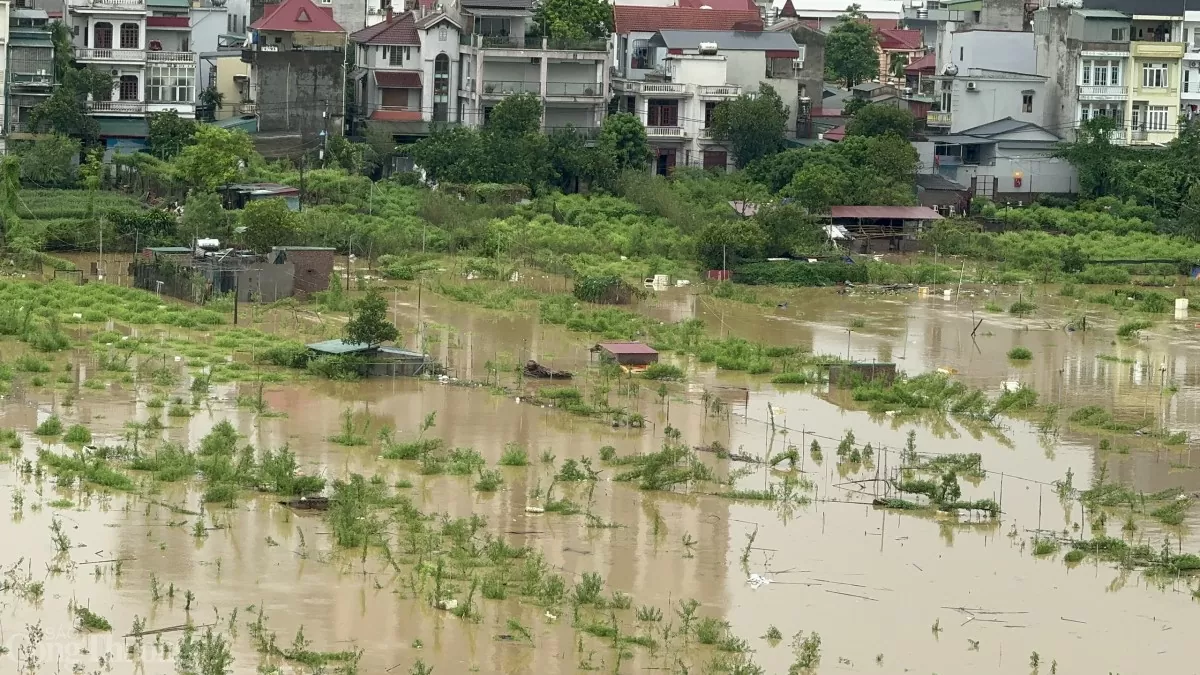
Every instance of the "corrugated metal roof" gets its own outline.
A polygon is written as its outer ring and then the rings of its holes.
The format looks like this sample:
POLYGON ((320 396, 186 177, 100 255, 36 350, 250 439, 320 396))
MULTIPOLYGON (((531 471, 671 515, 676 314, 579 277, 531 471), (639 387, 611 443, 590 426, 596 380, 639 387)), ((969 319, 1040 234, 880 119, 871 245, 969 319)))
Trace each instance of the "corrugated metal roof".
POLYGON ((161 247, 148 247, 146 250, 157 253, 191 253, 191 249, 187 247, 173 246, 165 246, 161 247))
POLYGON ((649 346, 639 342, 601 342, 596 346, 613 354, 657 354, 658 352, 649 346))
POLYGON ((937 220, 943 218, 935 211, 926 207, 882 206, 832 206, 829 212, 832 218, 887 219, 916 220, 937 220))
POLYGON ((293 251, 333 251, 337 249, 331 247, 300 246, 299 246, 272 246, 272 250, 293 251))
POLYGON ((533 5, 532 0, 463 0, 461 4, 463 8, 468 9, 472 8, 487 9, 531 9, 533 5))
POLYGON ((719 50, 749 51, 790 50, 798 51, 798 46, 791 34, 783 32, 716 31, 694 30, 661 30, 651 41, 651 46, 664 46, 669 49, 695 49, 702 43, 716 43, 719 50))
POLYGON ((916 184, 922 188, 929 190, 963 191, 968 189, 967 187, 938 174, 918 174, 915 178, 916 184))
POLYGON ((1073 13, 1089 18, 1102 18, 1129 19, 1129 16, 1119 11, 1107 9, 1096 9, 1080 8, 1073 10, 1073 13))
POLYGON ((348 343, 340 339, 335 339, 306 345, 308 349, 325 354, 340 355, 359 353, 372 350, 374 348, 369 345, 358 343, 348 343))

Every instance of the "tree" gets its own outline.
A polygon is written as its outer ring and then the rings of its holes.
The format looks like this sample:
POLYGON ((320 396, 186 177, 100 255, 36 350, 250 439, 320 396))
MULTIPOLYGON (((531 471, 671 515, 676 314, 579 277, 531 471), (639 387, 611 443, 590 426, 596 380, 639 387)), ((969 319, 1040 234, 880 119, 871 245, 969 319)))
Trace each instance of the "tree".
POLYGON ((486 125, 487 131, 494 135, 505 136, 521 136, 536 132, 540 129, 543 107, 538 95, 531 93, 521 93, 508 96, 498 103, 492 110, 486 125))
POLYGON ((877 52, 878 42, 874 29, 861 12, 858 5, 851 5, 845 14, 839 17, 839 21, 829 32, 825 45, 826 79, 842 82, 847 89, 879 76, 879 64, 877 52))
POLYGON ((224 94, 220 92, 214 87, 210 86, 199 93, 197 97, 197 106, 196 110, 198 117, 204 121, 213 121, 223 105, 224 94))
POLYGON ((1111 143, 1111 137, 1116 125, 1113 117, 1099 116, 1085 121, 1076 132, 1076 142, 1063 145, 1055 155, 1066 159, 1076 167, 1079 177, 1081 191, 1085 196, 1098 197, 1109 194, 1113 191, 1116 173, 1119 169, 1116 162, 1120 150, 1111 143))
POLYGON ((408 147, 409 153, 417 167, 425 170, 428 178, 433 181, 468 182, 486 182, 490 178, 485 178, 484 153, 482 138, 477 130, 461 126, 434 125, 429 135, 408 147))
POLYGON ((399 332, 395 325, 387 320, 388 303, 377 288, 371 288, 363 298, 355 301, 352 315, 345 327, 346 342, 374 346, 396 340, 399 336, 399 332))
POLYGON ((229 215, 222 206, 220 197, 216 193, 193 191, 188 194, 179 227, 179 237, 182 241, 197 238, 216 237, 222 239, 227 238, 230 219, 229 215))
POLYGON ((914 125, 914 117, 909 111, 888 105, 874 104, 869 104, 858 110, 847 125, 846 132, 847 136, 862 136, 871 137, 891 134, 907 140, 911 135, 914 125))
POLYGON ((651 152, 647 139, 645 128, 637 116, 630 113, 619 113, 606 117, 602 124, 599 143, 600 150, 611 157, 617 173, 629 169, 644 169, 650 160, 651 152))
POLYGON ((16 208, 19 199, 20 183, 20 166, 19 161, 16 157, 9 155, 0 160, 0 250, 6 249, 8 241, 8 233, 18 221, 16 208))
POLYGON ((612 6, 603 0, 544 0, 538 4, 534 21, 535 26, 542 28, 547 35, 557 38, 569 39, 604 38, 608 36, 613 26, 612 6))
POLYGON ((241 167, 255 154, 251 138, 245 132, 238 130, 229 130, 209 125, 201 125, 196 130, 194 143, 183 148, 173 161, 173 172, 178 180, 194 189, 212 191, 235 180, 241 167))
POLYGON ((836 167, 822 163, 810 163, 797 172, 790 183, 779 192, 780 196, 792 199, 795 203, 813 213, 828 213, 831 206, 838 205, 845 205, 851 200, 847 198, 848 189, 850 182, 846 175, 836 167))
POLYGON ((81 139, 86 144, 92 144, 99 136, 99 125, 88 113, 86 103, 87 97, 91 96, 93 100, 107 100, 111 98, 112 78, 108 73, 93 69, 68 66, 59 85, 49 97, 30 111, 28 121, 32 131, 44 132, 48 131, 81 139))
POLYGON ((760 259, 768 238, 759 223, 755 219, 741 218, 742 219, 713 222, 707 225, 701 230, 697 240, 697 257, 705 269, 720 269, 731 268, 743 261, 760 259))
POLYGON ((757 96, 743 94, 736 99, 718 104, 713 114, 712 137, 726 144, 733 153, 737 167, 742 168, 753 162, 783 149, 789 110, 772 86, 761 82, 757 96))
POLYGON ((272 246, 287 245, 295 240, 298 229, 298 221, 297 214, 291 211, 283 199, 275 198, 250 201, 243 209, 238 220, 239 226, 244 229, 241 236, 244 245, 255 252, 264 253, 270 250, 272 246))
POLYGON ((150 152, 161 159, 168 160, 180 153, 182 149, 193 142, 197 126, 195 120, 181 118, 176 110, 167 110, 150 114, 148 124, 148 139, 150 152))
POLYGON ((73 187, 77 181, 77 167, 82 144, 76 139, 59 134, 49 134, 32 141, 12 141, 10 146, 13 152, 19 159, 21 176, 25 180, 39 187, 54 188, 73 187))
POLYGON ((870 104, 869 100, 860 98, 850 98, 843 104, 842 111, 843 116, 848 117, 853 117, 862 109, 870 104))
POLYGON ((898 53, 892 55, 890 60, 889 67, 890 75, 896 79, 903 80, 907 74, 905 70, 909 63, 909 59, 908 54, 898 53))
POLYGON ((826 252, 829 248, 829 241, 824 229, 814 217, 797 204, 772 204, 759 210, 754 218, 760 225, 766 238, 765 253, 768 257, 801 255, 806 256, 826 252))

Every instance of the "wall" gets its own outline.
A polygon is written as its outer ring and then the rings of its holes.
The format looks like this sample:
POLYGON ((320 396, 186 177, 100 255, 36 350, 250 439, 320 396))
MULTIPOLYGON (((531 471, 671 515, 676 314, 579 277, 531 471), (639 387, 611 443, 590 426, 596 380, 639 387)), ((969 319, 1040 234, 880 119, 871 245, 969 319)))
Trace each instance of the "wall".
POLYGON ((798 102, 799 80, 792 78, 766 78, 766 56, 764 51, 748 51, 728 50, 723 52, 727 59, 727 72, 728 83, 741 85, 743 93, 758 92, 760 82, 766 82, 773 87, 789 110, 789 116, 786 128, 791 135, 795 133, 798 102))
POLYGON ((305 144, 319 139, 319 132, 327 126, 331 134, 341 134, 344 87, 343 53, 339 50, 323 51, 282 51, 278 52, 246 51, 243 57, 252 59, 255 87, 255 101, 264 104, 259 107, 259 132, 299 132, 305 144), (324 119, 321 114, 329 111, 329 120, 324 119))
MULTIPOLYGON (((241 103, 243 96, 242 90, 235 84, 234 75, 241 75, 250 76, 251 66, 240 59, 240 52, 211 60, 216 70, 216 88, 223 96, 223 103, 216 115, 216 119, 226 119, 235 115, 235 107, 241 103)), ((248 93, 248 83, 245 89, 248 93)))
POLYGON ((952 115, 950 133, 956 133, 1008 117, 1021 121, 1047 126, 1043 110, 1046 94, 1046 84, 1044 79, 1034 77, 1015 79, 986 78, 964 73, 953 80, 953 90, 951 108, 952 115), (1034 91, 1033 112, 1023 112, 1023 91, 1034 91), (974 82, 977 89, 973 92, 967 91, 968 82, 974 82))
MULTIPOLYGON (((219 36, 227 32, 228 20, 228 7, 199 7, 191 9, 190 20, 191 28, 189 40, 189 50, 197 53, 218 51, 219 46, 219 36)), ((197 57, 196 82, 195 90, 197 95, 208 87, 213 64, 208 60, 197 57)), ((166 31, 150 32, 152 40, 166 31)), ((232 102, 229 98, 226 103, 232 102)))
POLYGON ((948 63, 956 65, 961 73, 970 68, 982 68, 997 71, 1032 74, 1037 72, 1036 54, 1034 48, 1034 36, 1032 32, 1018 33, 984 30, 970 30, 953 33, 948 63))
MULTIPOLYGON (((348 34, 366 27, 367 9, 367 3, 363 0, 332 0, 333 18, 348 34)), ((318 6, 322 6, 321 0, 318 0, 318 6)))
POLYGON ((800 25, 790 31, 797 43, 804 46, 804 66, 797 74, 798 90, 812 100, 814 107, 820 107, 823 94, 825 70, 825 62, 824 51, 826 38, 824 34, 800 25))
POLYGON ((546 128, 563 127, 569 125, 582 129, 589 128, 595 128, 599 126, 595 107, 574 107, 546 105, 544 116, 546 128))
POLYGON ((399 69, 408 70, 420 70, 422 61, 419 46, 406 46, 392 45, 386 46, 372 45, 358 46, 356 60, 356 66, 370 69, 395 70, 399 69), (401 65, 391 65, 391 53, 392 49, 407 50, 406 54, 401 60, 401 65), (384 50, 388 49, 388 54, 385 58, 384 50))
MULTIPOLYGON (((420 54, 419 68, 422 72, 422 82, 424 87, 422 92, 421 107, 425 121, 432 120, 434 107, 435 61, 440 54, 446 54, 449 61, 449 68, 447 104, 447 121, 459 120, 459 98, 457 94, 460 88, 460 70, 458 63, 460 57, 459 32, 447 23, 443 22, 426 30, 419 31, 422 47, 420 54)), ((478 74, 476 79, 490 77, 488 71, 480 69, 483 57, 480 53, 474 69, 478 74)), ((482 114, 463 116, 468 123, 482 124, 482 114)), ((477 80, 478 91, 482 91, 482 85, 477 80)), ((487 62, 489 67, 494 64, 487 62)))
POLYGON ((286 260, 292 264, 294 276, 294 296, 303 300, 313 293, 328 289, 331 275, 333 271, 334 253, 333 249, 323 250, 304 250, 290 249, 285 252, 286 260))
POLYGON ((1066 8, 1054 8, 1037 11, 1035 19, 1035 57, 1037 74, 1047 78, 1043 105, 1046 127, 1053 130, 1067 140, 1073 140, 1074 133, 1073 126, 1078 118, 1078 105, 1079 57, 1081 45, 1078 41, 1067 39, 1068 23, 1071 17, 1070 10, 1066 8))

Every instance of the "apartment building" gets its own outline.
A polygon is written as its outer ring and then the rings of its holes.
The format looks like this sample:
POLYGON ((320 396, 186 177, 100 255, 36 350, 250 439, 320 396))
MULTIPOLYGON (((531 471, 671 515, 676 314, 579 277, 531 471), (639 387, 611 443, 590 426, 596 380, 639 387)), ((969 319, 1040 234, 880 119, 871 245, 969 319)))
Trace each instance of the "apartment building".
POLYGON ((676 166, 691 165, 709 168, 726 166, 731 158, 708 132, 716 106, 721 102, 758 91, 761 82, 771 85, 789 108, 788 130, 794 130, 800 105, 799 74, 804 69, 804 50, 788 32, 713 31, 695 30, 660 30, 648 41, 646 68, 632 69, 614 79, 613 87, 619 109, 637 114, 645 126, 655 158, 653 168, 656 173, 666 175, 676 166))
POLYGON ((351 35, 359 66, 351 75, 357 102, 356 124, 385 129, 399 140, 427 134, 431 123, 458 123, 474 126, 485 124, 492 108, 507 96, 520 93, 537 94, 543 105, 543 126, 546 130, 570 126, 592 136, 597 134, 606 110, 609 85, 609 46, 605 39, 568 40, 534 35, 532 0, 461 0, 459 4, 437 8, 419 8, 403 13, 385 14, 383 21, 351 35))
MULTIPOLYGON (((56 83, 53 65, 54 51, 48 14, 45 10, 16 8, 12 9, 7 23, 8 31, 5 41, 7 49, 4 84, 4 95, 0 97, 0 106, 6 107, 4 118, 4 131, 7 138, 19 137, 27 133, 24 123, 33 109, 49 97, 56 83)), ((7 12, 9 3, 2 3, 7 12)))
POLYGON ((1179 116, 1188 100, 1182 89, 1193 89, 1196 74, 1185 57, 1188 51, 1184 38, 1185 22, 1182 2, 1154 2, 1107 0, 1105 8, 1054 6, 1038 10, 1035 24, 1038 72, 1049 76, 1048 121, 1071 135, 1082 122, 1095 117, 1112 117, 1118 125, 1112 139, 1119 143, 1164 145, 1177 135, 1179 116), (1178 14, 1138 14, 1145 11, 1170 11, 1178 14))
POLYGON ((1200 1, 1191 6, 1199 8, 1196 10, 1186 10, 1184 14, 1183 29, 1183 38, 1186 49, 1181 66, 1181 82, 1180 87, 1181 107, 1183 114, 1191 118, 1200 113, 1200 1))

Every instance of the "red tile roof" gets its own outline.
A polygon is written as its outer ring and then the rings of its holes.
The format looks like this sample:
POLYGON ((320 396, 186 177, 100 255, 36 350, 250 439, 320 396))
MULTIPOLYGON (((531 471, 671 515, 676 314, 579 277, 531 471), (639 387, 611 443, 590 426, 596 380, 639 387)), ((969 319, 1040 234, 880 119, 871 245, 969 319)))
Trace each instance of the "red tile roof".
POLYGON ((914 51, 922 48, 923 39, 921 31, 902 29, 882 29, 877 31, 881 48, 885 50, 891 50, 914 51))
POLYGON ((639 342, 602 342, 596 346, 613 354, 657 354, 658 352, 649 346, 639 342))
POLYGON ((867 21, 877 30, 891 30, 900 28, 898 19, 888 19, 874 18, 867 21))
POLYGON ((782 7, 779 11, 778 17, 796 18, 798 16, 793 3, 792 0, 785 0, 785 1, 782 7))
POLYGON ((371 114, 370 119, 378 121, 393 121, 397 122, 418 121, 422 119, 421 111, 417 110, 376 110, 371 114))
POLYGON ((420 46, 420 41, 412 12, 405 12, 397 15, 393 15, 392 19, 357 31, 350 36, 350 40, 359 44, 420 46))
POLYGON ((677 7, 700 9, 706 7, 711 10, 728 11, 758 11, 756 7, 751 0, 678 0, 677 7))
POLYGON ((936 67, 936 53, 930 52, 905 67, 906 73, 918 73, 924 71, 933 71, 936 67))
POLYGON ((375 70, 375 80, 378 87, 383 88, 421 88, 422 86, 420 71, 413 70, 385 71, 375 70))
POLYGON ((319 7, 311 0, 285 0, 275 5, 264 5, 264 15, 249 27, 255 30, 290 32, 345 33, 346 31, 333 19, 332 7, 319 7))
POLYGON ((823 139, 832 142, 839 142, 845 139, 846 131, 846 126, 837 126, 821 134, 823 139))
POLYGON ((616 34, 627 34, 633 32, 656 32, 662 30, 761 30, 763 25, 758 11, 737 11, 714 9, 707 10, 681 7, 664 7, 617 5, 613 7, 615 30, 616 34))
POLYGON ((189 28, 189 18, 186 16, 150 16, 146 18, 146 25, 150 28, 189 28))
POLYGON ((919 220, 935 220, 943 218, 935 211, 926 207, 880 206, 832 206, 830 211, 831 218, 888 219, 919 220))

